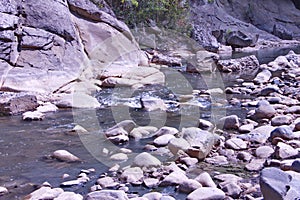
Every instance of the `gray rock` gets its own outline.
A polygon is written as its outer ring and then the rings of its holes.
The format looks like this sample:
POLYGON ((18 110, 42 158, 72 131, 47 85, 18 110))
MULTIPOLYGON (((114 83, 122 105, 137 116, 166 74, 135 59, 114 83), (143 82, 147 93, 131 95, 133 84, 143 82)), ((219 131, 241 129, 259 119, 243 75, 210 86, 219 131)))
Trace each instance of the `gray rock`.
POLYGON ((54 200, 68 200, 72 199, 73 200, 83 200, 83 196, 79 194, 77 194, 73 192, 65 192, 61 193, 58 197, 54 198, 54 200))
POLYGON ((236 150, 242 150, 247 148, 247 143, 241 139, 237 138, 232 138, 230 139, 225 142, 225 146, 228 148, 236 150))
POLYGON ((255 151, 256 156, 259 158, 268 158, 274 153, 274 149, 272 147, 266 146, 262 146, 258 147, 255 151))
POLYGON ((148 199, 149 200, 160 200, 161 199, 163 195, 161 193, 157 192, 149 192, 151 193, 147 193, 143 195, 143 197, 148 199))
POLYGON ((6 29, 15 29, 17 24, 18 24, 18 20, 19 18, 17 16, 4 13, 1 12, 0 15, 0 28, 1 30, 6 29))
POLYGON ((181 138, 174 138, 169 141, 168 146, 169 150, 171 151, 173 155, 176 155, 179 150, 187 151, 190 146, 190 142, 189 144, 185 139, 181 138))
POLYGON ((148 168, 153 167, 158 167, 162 164, 161 163, 157 158, 146 152, 145 152, 138 154, 134 159, 132 166, 137 166, 142 168, 144 167, 148 168))
POLYGON ((216 140, 215 136, 211 133, 206 131, 204 131, 198 128, 190 127, 192 128, 183 128, 182 132, 184 140, 188 141, 191 146, 192 147, 188 148, 187 153, 189 155, 192 157, 198 158, 199 160, 203 159, 208 155, 216 141, 214 140, 216 140))
POLYGON ((237 137, 247 141, 260 143, 261 144, 266 142, 270 136, 272 131, 276 128, 275 127, 267 125, 263 126, 256 128, 254 130, 247 134, 238 135, 237 137))
POLYGON ((195 178, 194 180, 198 181, 203 187, 211 187, 215 188, 217 187, 216 185, 209 174, 206 172, 204 172, 202 173, 195 178))
POLYGON ((227 157, 223 156, 212 156, 214 157, 209 157, 205 159, 206 162, 211 164, 218 165, 224 165, 228 164, 228 162, 227 157))
POLYGON ((40 189, 36 190, 28 195, 27 198, 28 199, 33 199, 31 200, 38 199, 53 199, 57 197, 64 192, 64 190, 60 188, 53 188, 53 189, 49 187, 41 187, 40 189))
POLYGON ((81 185, 84 183, 85 183, 89 180, 86 178, 79 178, 75 180, 71 180, 63 182, 59 185, 62 187, 69 187, 81 185))
POLYGON ((87 194, 86 199, 87 200, 96 200, 94 199, 101 200, 116 200, 114 199, 123 200, 129 200, 129 199, 126 194, 123 190, 100 190, 102 191, 98 191, 92 192, 87 194))
POLYGON ((192 166, 198 163, 198 159, 197 158, 185 157, 184 158, 180 158, 180 161, 186 165, 188 166, 192 166))
POLYGON ((160 184, 160 186, 169 186, 180 185, 184 183, 184 182, 188 180, 187 176, 183 173, 179 171, 175 171, 171 173, 164 178, 160 184))
POLYGON ((145 178, 144 181, 145 186, 149 188, 157 187, 159 182, 159 180, 155 178, 145 178))
POLYGON ((195 190, 203 186, 197 181, 192 179, 187 179, 189 180, 186 180, 182 183, 181 183, 179 187, 179 191, 183 192, 184 193, 190 193, 195 190))
POLYGON ((289 116, 283 115, 279 115, 281 116, 277 116, 273 118, 272 117, 271 124, 273 126, 277 126, 286 125, 290 125, 292 122, 292 118, 289 116))
POLYGON ((260 100, 262 101, 259 101, 257 109, 255 111, 254 115, 253 115, 250 117, 254 120, 259 120, 264 118, 269 119, 273 117, 275 115, 276 111, 273 107, 273 106, 269 104, 269 102, 265 100, 260 100))
POLYGON ((267 86, 263 88, 260 90, 259 95, 263 96, 267 96, 271 94, 272 93, 278 93, 279 91, 279 87, 275 85, 276 86, 272 85, 268 85, 270 86, 267 86))
POLYGON ((245 167, 246 170, 251 171, 259 171, 264 167, 265 159, 252 159, 245 167))
POLYGON ((137 167, 132 167, 134 168, 129 168, 124 170, 124 171, 121 175, 121 179, 127 182, 128 183, 134 183, 140 181, 143 177, 143 170, 141 168, 137 167))
POLYGON ((125 131, 127 132, 127 136, 136 126, 135 122, 131 120, 125 120, 121 122, 120 122, 114 126, 108 129, 105 134, 107 135, 105 136, 111 137, 109 136, 114 136, 124 134, 124 130, 125 131), (117 133, 119 131, 122 133, 117 133))
POLYGON ((225 198, 225 193, 221 190, 217 188, 206 187, 202 187, 194 191, 187 196, 187 200, 207 200, 220 199, 220 200, 225 198))
POLYGON ((254 125, 252 124, 246 124, 239 127, 239 132, 242 133, 247 133, 251 132, 254 128, 254 125))
POLYGON ((297 159, 294 161, 293 162, 291 166, 291 170, 295 171, 296 172, 300 173, 300 160, 298 159, 297 159))
POLYGON ((266 168, 261 172, 260 179, 260 184, 261 190, 265 200, 280 200, 285 199, 286 194, 287 196, 288 191, 290 188, 289 183, 290 185, 291 178, 288 174, 276 168, 266 168))
POLYGON ((279 142, 276 147, 275 150, 275 156, 280 159, 285 159, 292 158, 298 156, 299 153, 297 149, 295 149, 289 145, 282 142, 279 142))
POLYGON ((294 105, 296 106, 292 106, 288 108, 285 112, 288 113, 296 114, 300 114, 300 106, 294 105))
POLYGON ((277 128, 276 128, 271 132, 269 140, 270 138, 271 142, 275 137, 278 137, 286 140, 293 139, 293 134, 292 129, 288 126, 282 126, 277 128))
POLYGON ((129 137, 126 135, 122 134, 120 135, 113 136, 106 138, 109 140, 114 143, 118 144, 123 143, 125 143, 129 141, 129 137))
POLYGON ((268 70, 264 69, 266 70, 264 70, 256 75, 256 76, 253 81, 255 82, 253 83, 260 84, 267 83, 270 79, 272 77, 272 73, 268 70))
POLYGON ((238 183, 236 182, 240 181, 244 179, 236 175, 232 174, 218 174, 220 175, 216 175, 213 177, 217 180, 224 182, 231 182, 238 183))
POLYGON ((160 136, 168 134, 174 135, 178 133, 179 132, 176 128, 172 127, 163 126, 165 127, 161 127, 158 131, 154 133, 154 136, 160 136))
POLYGON ((199 123, 198 128, 202 129, 203 130, 211 131, 214 127, 214 125, 210 122, 206 120, 200 119, 199 118, 199 123))
POLYGON ((65 150, 55 150, 57 151, 53 152, 52 157, 53 157, 59 160, 66 162, 77 162, 81 160, 76 156, 75 156, 69 152, 65 150))
POLYGON ((0 105, 0 113, 6 115, 12 115, 21 113, 27 111, 33 110, 37 108, 38 106, 37 100, 36 96, 22 93, 17 94, 15 93, 2 93, 0 96, 1 96, 0 105))
POLYGON ((219 70, 220 70, 223 72, 229 72, 244 71, 251 70, 258 71, 259 67, 259 62, 255 56, 253 55, 249 56, 235 59, 223 60, 219 60, 217 64, 219 70))
POLYGON ((167 109, 167 107, 163 100, 159 98, 151 97, 144 97, 140 99, 142 107, 142 108, 146 110, 147 111, 152 111, 159 110, 166 111, 167 109))
POLYGON ((300 121, 299 119, 297 123, 296 121, 295 128, 294 127, 295 131, 300 131, 300 121))
POLYGON ((250 153, 246 152, 239 152, 237 155, 237 159, 244 161, 250 161, 252 157, 252 155, 250 153))
POLYGON ((240 126, 238 117, 235 115, 231 115, 229 116, 223 117, 219 120, 217 125, 219 128, 230 129, 238 129, 239 127, 240 126))
POLYGON ((163 135, 158 137, 153 141, 154 145, 159 146, 166 146, 169 142, 171 139, 175 138, 175 136, 170 134, 165 134, 167 135, 163 135))
POLYGON ((140 140, 138 139, 150 137, 158 130, 156 127, 149 126, 145 126, 143 127, 137 127, 132 130, 129 135, 135 139, 136 140, 140 140))
POLYGON ((242 191, 241 187, 237 184, 232 182, 230 182, 221 188, 225 193, 227 195, 235 199, 238 199, 242 191))
POLYGON ((110 159, 114 161, 123 161, 128 160, 128 158, 127 154, 123 153, 118 153, 116 154, 112 154, 114 155, 110 156, 110 159))

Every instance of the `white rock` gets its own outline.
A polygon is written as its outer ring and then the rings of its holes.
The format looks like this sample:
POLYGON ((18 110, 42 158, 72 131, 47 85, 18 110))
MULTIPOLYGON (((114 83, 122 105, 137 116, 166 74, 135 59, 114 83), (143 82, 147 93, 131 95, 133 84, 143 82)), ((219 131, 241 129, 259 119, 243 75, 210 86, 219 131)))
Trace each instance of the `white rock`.
POLYGON ((8 193, 8 192, 7 188, 3 187, 0 186, 0 196, 4 194, 8 193))
POLYGON ((53 189, 49 187, 41 187, 40 189, 36 190, 29 195, 28 194, 28 198, 25 197, 25 199, 35 200, 46 199, 53 199, 57 197, 62 193, 64 192, 64 190, 60 188, 53 188, 53 189))
POLYGON ((135 157, 132 165, 135 166, 141 167, 141 168, 145 167, 147 168, 154 167, 158 167, 162 164, 161 163, 157 158, 146 152, 142 152, 144 153, 141 153, 135 157))
POLYGON ((87 195, 85 200, 114 200, 112 199, 121 200, 129 200, 126 193, 122 190, 100 190, 102 191, 98 191, 92 192, 88 194, 87 195))
POLYGON ((185 139, 181 138, 174 138, 169 141, 168 146, 169 149, 173 155, 176 155, 179 150, 181 150, 186 151, 190 146, 190 145, 185 139))
POLYGON ((212 187, 216 188, 216 185, 209 174, 206 172, 204 172, 202 173, 194 179, 197 181, 204 187, 212 187))
POLYGON ((58 197, 54 198, 54 200, 83 200, 83 196, 79 194, 75 194, 74 192, 65 192, 61 193, 58 197))
POLYGON ((53 152, 52 157, 53 157, 59 160, 67 162, 73 162, 80 161, 80 159, 74 155, 69 152, 65 150, 55 150, 57 151, 53 152))
POLYGON ((128 183, 134 183, 140 181, 143 177, 143 170, 139 167, 135 167, 131 168, 125 169, 121 176, 121 179, 127 182, 128 183))
POLYGON ((247 148, 247 143, 241 139, 237 138, 232 138, 230 139, 225 142, 225 146, 228 148, 236 150, 242 150, 247 148))
POLYGON ((43 120, 45 116, 44 114, 38 111, 29 111, 22 114, 23 117, 23 120, 43 120))
POLYGON ((128 158, 127 154, 123 153, 118 153, 113 155, 109 158, 112 160, 117 161, 123 161, 128 160, 128 158))
POLYGON ((225 198, 225 193, 221 190, 217 188, 206 187, 202 187, 194 191, 188 195, 186 199, 189 200, 210 200, 208 199, 215 200, 221 200, 225 198))
POLYGON ((108 188, 115 187, 119 185, 120 184, 116 182, 110 177, 102 177, 104 178, 99 178, 97 181, 98 184, 103 188, 108 188))
POLYGON ((38 107, 37 106, 37 111, 42 112, 40 113, 52 112, 56 112, 58 109, 59 108, 55 105, 49 102, 48 102, 44 104, 38 107))
POLYGON ((166 135, 162 135, 158 137, 153 141, 154 145, 159 146, 166 146, 169 142, 171 139, 175 138, 175 136, 171 134, 164 134, 166 135))

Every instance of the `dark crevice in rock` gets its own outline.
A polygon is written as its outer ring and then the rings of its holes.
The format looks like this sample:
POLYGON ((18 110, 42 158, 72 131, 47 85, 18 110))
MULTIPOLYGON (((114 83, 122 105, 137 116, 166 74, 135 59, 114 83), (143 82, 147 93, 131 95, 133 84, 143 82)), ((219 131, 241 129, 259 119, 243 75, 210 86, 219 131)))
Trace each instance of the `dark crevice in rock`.
POLYGON ((300 1, 298 0, 292 0, 292 1, 294 4, 296 8, 300 10, 300 1))

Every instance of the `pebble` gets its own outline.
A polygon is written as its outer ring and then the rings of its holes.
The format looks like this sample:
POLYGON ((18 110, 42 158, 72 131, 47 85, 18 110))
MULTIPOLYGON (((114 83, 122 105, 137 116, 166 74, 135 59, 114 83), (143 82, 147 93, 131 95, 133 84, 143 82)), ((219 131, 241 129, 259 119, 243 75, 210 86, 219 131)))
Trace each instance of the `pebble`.
POLYGON ((158 186, 159 180, 155 178, 145 178, 144 181, 144 185, 149 188, 153 188, 158 186))
POLYGON ((23 120, 43 120, 45 118, 45 114, 41 113, 43 112, 35 111, 28 111, 22 114, 23 120))
POLYGON ((122 190, 102 190, 100 191, 95 191, 88 194, 87 195, 85 199, 86 200, 104 199, 107 200, 111 199, 124 200, 128 200, 127 194, 122 190))
POLYGON ((278 142, 278 143, 275 149, 275 154, 276 158, 282 159, 286 159, 291 158, 298 156, 299 153, 297 149, 295 149, 289 145, 282 142, 278 142))
POLYGON ((235 199, 238 199, 242 191, 241 187, 237 184, 233 182, 231 182, 227 184, 221 188, 226 194, 227 195, 235 199))
POLYGON ((116 182, 112 179, 114 178, 108 177, 102 177, 104 178, 99 178, 97 181, 98 184, 103 188, 111 188, 115 187, 119 185, 120 184, 116 182))
POLYGON ((81 160, 76 156, 65 150, 55 150, 57 151, 53 152, 52 157, 57 159, 61 161, 68 162, 77 162, 81 160))
POLYGON ((149 192, 151 193, 147 193, 142 196, 143 197, 149 200, 160 200, 161 199, 163 195, 161 193, 157 192, 149 192))
POLYGON ((60 188, 59 188, 42 187, 37 190, 36 190, 31 193, 30 194, 28 199, 53 199, 57 197, 64 192, 64 190, 60 188))
POLYGON ((272 141, 275 137, 283 138, 281 139, 286 139, 288 140, 293 139, 293 133, 292 129, 288 126, 281 126, 279 127, 274 129, 270 134, 270 138, 268 138, 272 141))
POLYGON ((198 159, 189 157, 183 157, 185 158, 180 158, 180 161, 188 166, 192 166, 198 163, 198 159))
POLYGON ((179 187, 179 191, 183 192, 184 193, 190 193, 195 190, 202 187, 202 186, 198 181, 191 179, 187 179, 189 180, 186 180, 182 183, 181 183, 179 187))
POLYGON ((166 146, 168 144, 171 139, 175 138, 175 136, 171 134, 166 134, 162 135, 158 137, 153 141, 154 145, 159 146, 166 146))
POLYGON ((174 128, 175 127, 171 127, 163 126, 165 127, 161 127, 158 131, 153 134, 155 136, 160 136, 168 134, 174 135, 178 133, 179 132, 178 129, 174 128))
POLYGON ((247 144, 246 142, 239 138, 232 138, 230 139, 225 142, 225 146, 228 148, 236 150, 242 150, 247 148, 247 144))
POLYGON ((217 187, 216 185, 209 174, 206 172, 204 172, 202 173, 195 178, 194 180, 198 181, 203 187, 212 187, 216 188, 217 187))
POLYGON ((160 186, 169 186, 180 185, 184 183, 184 181, 187 181, 188 180, 187 176, 183 173, 179 171, 175 171, 171 173, 164 178, 160 184, 160 186))
POLYGON ((252 155, 250 153, 246 152, 239 152, 237 155, 237 159, 244 161, 250 161, 252 159, 252 155))
POLYGON ((266 146, 262 146, 258 147, 255 151, 256 156, 259 158, 268 158, 274 153, 274 149, 272 147, 266 146))
POLYGON ((157 158, 146 152, 144 152, 139 154, 134 158, 132 166, 137 166, 142 168, 144 167, 148 168, 153 167, 157 167, 161 166, 161 163, 157 158))
POLYGON ((273 118, 272 117, 271 124, 273 126, 275 126, 288 125, 292 123, 292 118, 290 116, 284 115, 279 115, 281 116, 277 116, 273 118))
POLYGON ((125 169, 121 176, 121 179, 127 182, 128 183, 135 183, 139 181, 143 178, 143 170, 139 167, 135 167, 131 168, 125 169))
POLYGON ((239 132, 242 133, 247 133, 251 132, 254 128, 254 125, 252 124, 246 124, 239 127, 239 132))
POLYGON ((189 200, 201 200, 216 199, 214 200, 220 199, 220 200, 225 198, 226 195, 225 194, 223 191, 217 188, 205 187, 201 187, 203 188, 199 188, 188 195, 186 199, 189 200))
POLYGON ((214 127, 214 125, 209 121, 203 119, 199 119, 199 123, 198 128, 202 129, 203 130, 208 130, 209 131, 213 129, 214 127))
POLYGON ((235 130, 239 128, 239 126, 240 126, 238 117, 235 115, 231 115, 229 116, 223 117, 218 121, 217 125, 219 128, 223 128, 227 130, 235 129, 233 130, 235 130))
POLYGON ((232 174, 218 174, 220 175, 215 175, 214 177, 215 179, 223 182, 228 181, 233 182, 237 182, 242 180, 244 179, 236 175, 232 174))
POLYGON ((252 159, 245 167, 246 170, 251 171, 259 171, 264 167, 265 159, 252 159))
POLYGON ((111 160, 116 161, 123 161, 128 160, 128 155, 124 153, 119 153, 112 155, 110 158, 111 160))
POLYGON ((205 159, 206 162, 212 164, 219 165, 223 165, 228 164, 228 162, 227 157, 223 156, 213 156, 215 157, 210 157, 205 159))
POLYGON ((181 138, 174 138, 169 141, 168 146, 169 149, 173 155, 176 155, 179 150, 181 150, 186 151, 190 146, 190 145, 185 139, 181 138))
POLYGON ((79 194, 77 194, 73 192, 64 192, 62 193, 57 197, 53 200, 83 200, 83 196, 79 194))

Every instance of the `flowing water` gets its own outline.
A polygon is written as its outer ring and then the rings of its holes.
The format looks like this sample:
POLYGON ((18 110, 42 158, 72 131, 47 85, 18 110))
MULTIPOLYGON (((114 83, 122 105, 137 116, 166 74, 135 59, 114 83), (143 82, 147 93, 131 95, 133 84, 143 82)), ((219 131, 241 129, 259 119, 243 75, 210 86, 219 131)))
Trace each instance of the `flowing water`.
MULTIPOLYGON (((177 110, 170 105, 167 112, 157 111, 149 113, 140 109, 139 98, 144 95, 159 97, 163 99, 167 102, 172 102, 176 96, 184 94, 190 94, 192 89, 200 90, 216 88, 222 88, 232 85, 237 84, 236 79, 238 75, 221 75, 176 73, 173 71, 165 71, 167 79, 167 83, 166 87, 155 86, 149 87, 136 91, 129 96, 123 99, 117 95, 111 95, 117 92, 111 89, 106 89, 95 95, 104 106, 96 110, 64 110, 54 113, 48 113, 43 121, 33 121, 29 122, 21 120, 21 116, 0 117, 0 186, 6 186, 11 192, 0 199, 20 199, 34 190, 36 186, 48 181, 53 187, 58 187, 61 182, 71 179, 75 179, 81 169, 86 169, 93 168, 97 171, 88 176, 92 179, 85 188, 82 185, 64 189, 84 194, 90 191, 87 189, 94 184, 99 175, 107 171, 108 167, 107 163, 110 159, 99 160, 99 156, 101 152, 101 146, 103 141, 98 141, 99 129, 104 130, 122 119, 118 113, 125 111, 129 113, 129 117, 135 121, 138 125, 147 125, 153 123, 180 128, 183 126, 187 127, 195 125, 195 120, 201 118, 211 120, 215 117, 217 118, 227 114, 237 114, 243 119, 246 112, 239 107, 229 106, 226 102, 224 98, 232 98, 224 95, 215 95, 213 99, 208 100, 200 97, 195 99, 196 106, 188 107, 186 111, 177 110), (65 163, 50 159, 49 155, 57 149, 63 149, 67 150, 81 158, 82 162, 74 163, 65 163), (91 129, 92 135, 88 136, 79 136, 69 131, 78 123, 84 123, 87 130, 91 129), (86 138, 95 143, 99 142, 90 154, 91 149, 87 148, 86 138), (69 179, 61 179, 64 173, 71 175, 69 179), (116 109, 118 103, 122 103, 121 110, 116 109), (217 112, 212 111, 214 103, 217 111, 217 112), (127 103, 130 102, 130 107, 123 105, 127 103), (212 116, 214 114, 220 116, 212 116)), ((149 138, 138 142, 133 140, 124 146, 132 149, 135 154, 144 151, 143 146, 153 139, 149 138)), ((178 194, 171 188, 157 188, 157 190, 175 195, 179 199, 184 198, 184 195, 178 194)), ((242 167, 238 166, 216 170, 227 171, 236 169, 235 173, 243 173, 242 167)), ((141 187, 135 187, 130 189, 133 192, 145 193, 149 190, 141 187)), ((272 51, 272 57, 279 56, 272 51)), ((216 169, 211 166, 205 166, 209 169, 216 169)), ((252 79, 254 75, 244 78, 252 79)), ((167 160, 172 158, 159 157, 167 160)), ((300 53, 300 47, 296 52, 300 53)), ((244 98, 241 95, 237 98, 244 98)))

